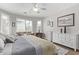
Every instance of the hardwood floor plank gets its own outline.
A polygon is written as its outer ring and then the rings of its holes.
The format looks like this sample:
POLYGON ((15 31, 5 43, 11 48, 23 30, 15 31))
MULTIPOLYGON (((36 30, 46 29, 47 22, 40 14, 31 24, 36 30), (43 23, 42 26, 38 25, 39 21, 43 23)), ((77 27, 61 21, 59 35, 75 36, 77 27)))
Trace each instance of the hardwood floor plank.
MULTIPOLYGON (((53 43, 57 46, 55 47, 60 47, 69 51, 65 54, 63 55, 79 55, 79 50, 75 51, 72 49, 59 44, 53 43)), ((59 50, 60 50, 60 49, 59 48, 59 50)), ((59 52, 59 54, 60 54, 60 53, 59 52)))

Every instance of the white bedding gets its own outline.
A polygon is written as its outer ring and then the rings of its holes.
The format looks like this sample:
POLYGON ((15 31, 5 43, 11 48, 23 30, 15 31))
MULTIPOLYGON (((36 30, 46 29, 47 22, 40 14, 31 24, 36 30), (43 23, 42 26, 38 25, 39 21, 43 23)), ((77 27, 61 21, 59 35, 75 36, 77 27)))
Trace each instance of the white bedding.
POLYGON ((23 37, 27 38, 25 39, 29 41, 29 42, 33 42, 31 43, 35 46, 37 53, 37 54, 46 55, 50 55, 57 54, 57 51, 55 45, 53 43, 43 39, 37 37, 32 35, 28 35, 23 37), (40 52, 40 53, 39 54, 39 52, 40 52))
POLYGON ((35 48, 36 50, 36 54, 38 55, 42 55, 42 49, 40 45, 34 43, 31 39, 26 37, 26 40, 32 44, 35 48))
MULTIPOLYGON (((50 42, 44 41, 46 40, 41 40, 41 38, 39 38, 32 36, 21 36, 25 39, 27 39, 25 40, 29 42, 29 43, 35 47, 36 53, 38 55, 44 55, 44 54, 48 55, 52 54, 56 54, 55 46, 52 46, 54 45, 50 42)), ((11 55, 12 53, 12 47, 13 43, 10 43, 6 44, 6 45, 3 51, 2 50, 2 54, 1 52, 0 55, 11 55)))
POLYGON ((9 43, 5 45, 5 47, 0 54, 1 55, 11 55, 12 51, 12 44, 14 43, 9 43))

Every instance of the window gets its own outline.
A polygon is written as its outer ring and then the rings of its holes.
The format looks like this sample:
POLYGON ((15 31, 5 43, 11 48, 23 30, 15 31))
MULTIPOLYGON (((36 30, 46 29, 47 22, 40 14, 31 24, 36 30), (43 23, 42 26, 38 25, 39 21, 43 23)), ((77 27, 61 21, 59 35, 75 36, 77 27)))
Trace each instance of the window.
POLYGON ((32 32, 32 21, 27 20, 23 19, 17 19, 16 22, 16 32, 32 32))
POLYGON ((16 22, 16 32, 25 32, 25 20, 21 19, 17 19, 16 22))
POLYGON ((26 31, 28 32, 32 32, 32 21, 26 20, 26 31))
POLYGON ((41 32, 41 25, 42 27, 41 22, 40 20, 38 21, 37 22, 37 32, 41 32))
POLYGON ((0 32, 4 34, 10 34, 10 23, 9 16, 5 15, 6 14, 1 14, 1 31, 0 32))

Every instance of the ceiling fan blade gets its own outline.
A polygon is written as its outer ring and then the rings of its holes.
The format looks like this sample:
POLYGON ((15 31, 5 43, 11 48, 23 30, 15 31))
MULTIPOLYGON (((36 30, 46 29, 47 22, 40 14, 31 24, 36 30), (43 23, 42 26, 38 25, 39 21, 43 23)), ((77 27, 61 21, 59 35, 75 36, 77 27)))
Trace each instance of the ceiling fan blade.
POLYGON ((37 3, 33 3, 33 7, 37 8, 38 6, 38 4, 37 3))
POLYGON ((42 10, 46 10, 46 8, 39 8, 42 10))

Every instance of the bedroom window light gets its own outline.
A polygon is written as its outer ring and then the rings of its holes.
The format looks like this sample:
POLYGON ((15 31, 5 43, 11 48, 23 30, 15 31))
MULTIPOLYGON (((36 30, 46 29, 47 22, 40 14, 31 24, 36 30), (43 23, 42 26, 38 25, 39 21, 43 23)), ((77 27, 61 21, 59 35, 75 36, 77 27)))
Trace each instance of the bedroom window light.
POLYGON ((10 23, 9 16, 5 14, 1 14, 1 28, 0 32, 4 34, 10 34, 10 23))
POLYGON ((32 21, 23 19, 17 19, 16 22, 16 32, 32 32, 32 21))
POLYGON ((40 20, 38 21, 37 22, 37 32, 41 32, 41 26, 42 28, 41 20, 40 20))
POLYGON ((26 32, 32 32, 32 21, 28 20, 26 20, 26 32))
POLYGON ((25 20, 23 19, 17 19, 16 22, 16 32, 25 32, 25 20))

